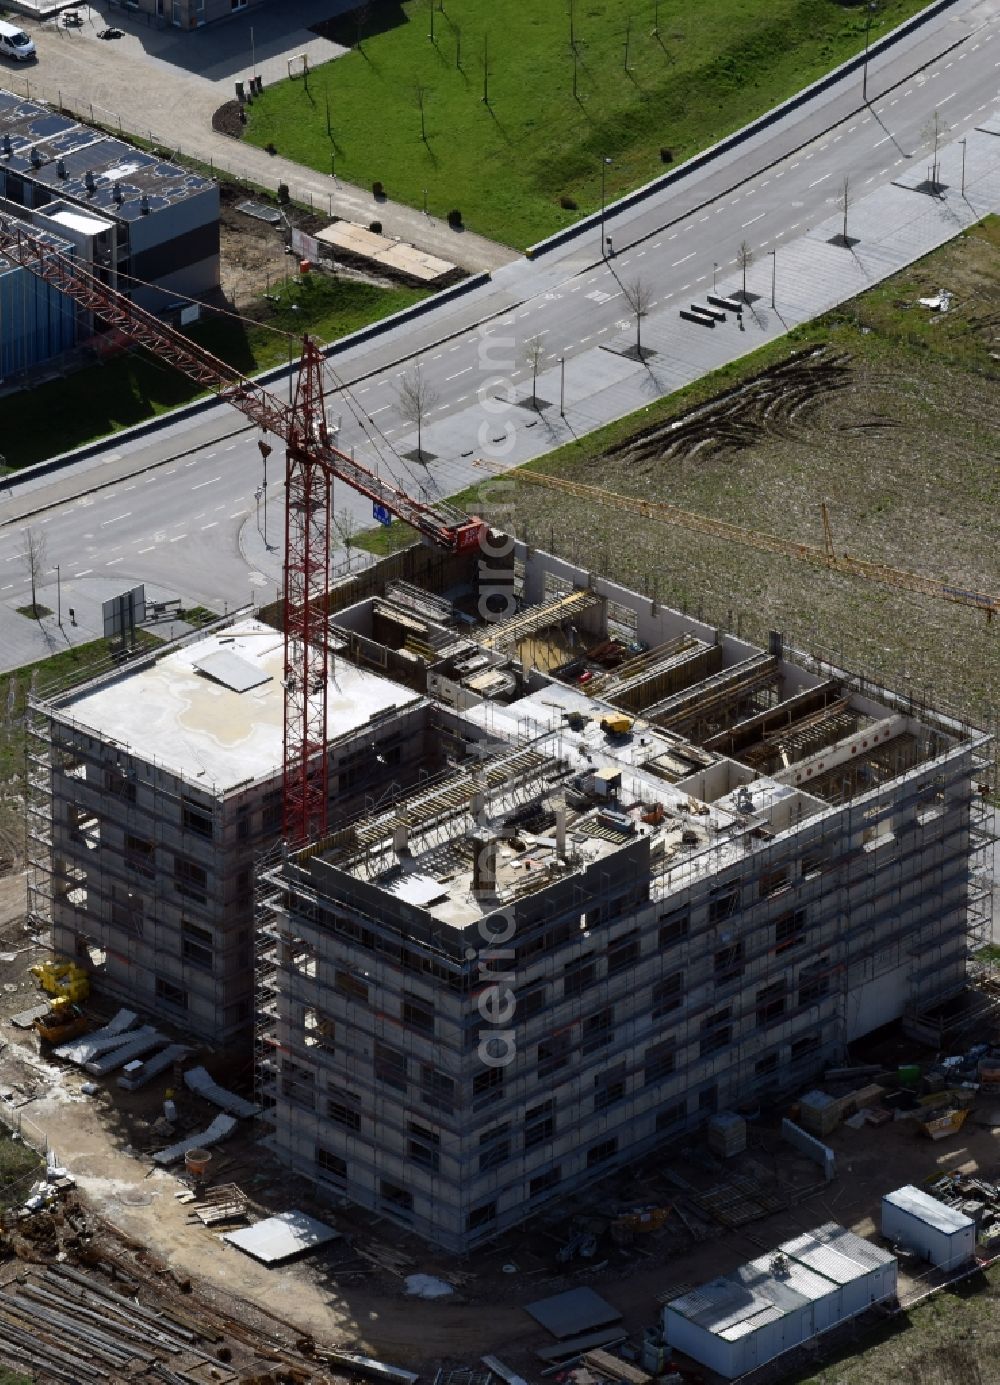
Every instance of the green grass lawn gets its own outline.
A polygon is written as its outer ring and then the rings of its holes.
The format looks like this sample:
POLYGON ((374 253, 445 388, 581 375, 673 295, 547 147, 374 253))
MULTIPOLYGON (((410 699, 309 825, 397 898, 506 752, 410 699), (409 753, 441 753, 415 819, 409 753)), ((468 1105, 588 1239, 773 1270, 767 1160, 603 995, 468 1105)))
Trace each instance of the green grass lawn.
MULTIPOLYGON (((606 191, 609 199, 663 172, 662 149, 677 164, 770 108, 864 47, 867 7, 838 0, 703 0, 695 6, 674 0, 572 0, 438 0, 430 42, 430 0, 375 0, 359 51, 356 23, 350 14, 337 24, 339 40, 355 45, 352 52, 308 74, 270 87, 251 107, 245 136, 259 146, 273 144, 279 154, 320 169, 368 187, 378 179, 389 197, 424 206, 440 217, 457 207, 471 229, 520 248, 600 207, 602 159, 607 158, 606 191), (489 54, 488 106, 483 102, 484 50, 489 54), (571 7, 576 51, 569 40, 571 7), (629 68, 624 70, 627 27, 629 68)), ((922 7, 925 0, 881 0, 870 29, 874 39, 922 7)))
MULTIPOLYGON (((7 468, 15 470, 157 416, 195 399, 202 392, 199 386, 141 349, 19 394, 16 407, 5 408, 2 449, 7 468)), ((388 290, 366 283, 315 274, 276 287, 274 303, 268 302, 255 309, 252 323, 211 314, 189 331, 193 339, 246 374, 287 362, 290 332, 296 353, 303 333, 311 332, 324 342, 330 342, 426 297, 422 291, 400 288, 388 290)))

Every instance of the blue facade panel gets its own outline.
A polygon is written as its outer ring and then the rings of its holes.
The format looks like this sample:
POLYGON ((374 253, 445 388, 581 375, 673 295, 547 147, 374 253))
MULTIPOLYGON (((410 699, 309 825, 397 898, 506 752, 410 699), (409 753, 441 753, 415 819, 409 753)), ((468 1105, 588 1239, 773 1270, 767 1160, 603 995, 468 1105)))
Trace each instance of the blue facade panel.
POLYGON ((0 262, 0 379, 8 379, 40 365, 74 346, 77 340, 76 321, 77 310, 73 301, 29 270, 0 262))

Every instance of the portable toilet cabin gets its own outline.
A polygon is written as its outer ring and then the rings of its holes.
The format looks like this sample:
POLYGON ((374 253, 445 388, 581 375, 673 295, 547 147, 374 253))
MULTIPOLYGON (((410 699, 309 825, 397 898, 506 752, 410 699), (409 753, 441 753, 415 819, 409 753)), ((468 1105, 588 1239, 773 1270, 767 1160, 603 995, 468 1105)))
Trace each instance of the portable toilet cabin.
POLYGON ((976 1241, 976 1225, 973 1219, 912 1185, 906 1185, 884 1196, 882 1200, 882 1233, 885 1238, 913 1252, 941 1269, 952 1269, 973 1261, 976 1241))

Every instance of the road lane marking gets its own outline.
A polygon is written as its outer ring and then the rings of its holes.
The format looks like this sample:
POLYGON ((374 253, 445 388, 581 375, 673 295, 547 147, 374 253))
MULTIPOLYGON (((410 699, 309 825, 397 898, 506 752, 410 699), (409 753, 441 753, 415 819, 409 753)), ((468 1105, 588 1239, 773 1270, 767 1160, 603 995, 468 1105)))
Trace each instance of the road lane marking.
POLYGON ((126 518, 131 516, 132 512, 124 512, 124 513, 101 523, 101 527, 105 527, 118 522, 126 518))
POLYGON ((832 172, 828 172, 809 184, 809 189, 816 186, 831 176, 832 176, 832 172))
POLYGON ((93 568, 89 569, 85 569, 73 574, 74 578, 79 578, 85 575, 87 575, 93 572, 93 568))
POLYGON ((215 483, 222 479, 221 475, 207 480, 192 487, 192 490, 200 489, 215 483))
POLYGON ((104 566, 112 566, 124 561, 124 557, 119 557, 107 561, 104 566))
POLYGON ((741 229, 745 229, 761 219, 767 214, 763 212, 741 225, 741 229))
POLYGON ((671 267, 676 267, 685 262, 691 258, 693 258, 696 252, 691 252, 683 258, 673 263, 671 267))
POLYGON ((201 531, 204 532, 204 531, 212 528, 217 527, 218 521, 214 521, 207 524, 201 526, 201 531))
POLYGON ((446 382, 449 382, 473 370, 474 366, 470 366, 461 370, 450 376, 446 377, 446 382))
POLYGON ((168 542, 172 543, 180 541, 186 538, 187 536, 186 534, 182 534, 173 537, 168 540, 168 542))
POLYGON ((156 545, 152 545, 138 550, 139 555, 144 554, 154 550, 156 545))

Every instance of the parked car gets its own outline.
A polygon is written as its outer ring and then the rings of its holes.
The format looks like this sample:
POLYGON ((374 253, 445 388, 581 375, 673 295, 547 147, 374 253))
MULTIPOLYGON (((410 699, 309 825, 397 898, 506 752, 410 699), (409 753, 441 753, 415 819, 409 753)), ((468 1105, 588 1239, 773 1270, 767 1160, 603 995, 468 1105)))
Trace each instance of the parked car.
POLYGON ((35 59, 37 55, 35 45, 29 36, 15 25, 0 20, 0 55, 19 61, 27 61, 35 59))

